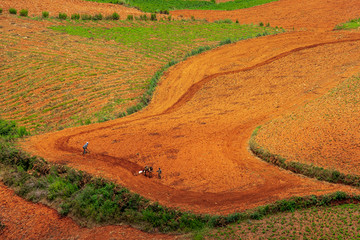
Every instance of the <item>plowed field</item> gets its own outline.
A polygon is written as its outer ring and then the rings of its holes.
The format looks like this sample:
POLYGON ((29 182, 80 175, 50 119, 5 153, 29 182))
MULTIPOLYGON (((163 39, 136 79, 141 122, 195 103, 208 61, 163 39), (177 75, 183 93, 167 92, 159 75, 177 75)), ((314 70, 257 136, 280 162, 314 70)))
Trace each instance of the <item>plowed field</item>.
MULTIPOLYGON (((281 0, 266 5, 240 11, 208 14, 211 21, 217 18, 233 18, 241 20, 239 16, 251 16, 248 21, 268 23, 296 30, 284 34, 243 41, 222 47, 189 59, 175 66, 162 78, 151 104, 144 110, 126 118, 32 137, 23 144, 23 148, 50 161, 69 165, 96 175, 101 175, 113 180, 146 197, 166 205, 203 213, 226 213, 250 208, 293 196, 318 195, 340 190, 359 193, 359 190, 345 186, 321 182, 293 174, 270 165, 254 157, 248 150, 248 140, 255 127, 323 95, 331 89, 360 70, 360 32, 331 31, 336 24, 358 16, 360 5, 355 1, 319 1, 281 0), (146 165, 151 165, 156 169, 161 166, 163 179, 150 179, 134 174, 146 165), (83 157, 81 146, 88 141, 91 153, 83 157)), ((200 14, 192 11, 188 14, 203 18, 200 14)))

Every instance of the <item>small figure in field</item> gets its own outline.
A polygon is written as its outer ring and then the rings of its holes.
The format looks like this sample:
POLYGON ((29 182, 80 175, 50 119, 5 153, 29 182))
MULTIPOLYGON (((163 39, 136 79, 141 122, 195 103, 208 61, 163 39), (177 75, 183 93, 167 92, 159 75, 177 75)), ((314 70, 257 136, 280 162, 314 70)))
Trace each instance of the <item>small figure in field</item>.
POLYGON ((83 147, 83 155, 89 152, 87 148, 88 146, 88 142, 86 142, 86 143, 83 147))
POLYGON ((158 174, 158 178, 161 179, 161 174, 162 172, 160 168, 157 170, 158 174))
POLYGON ((148 173, 148 177, 151 178, 152 176, 153 169, 150 165, 150 168, 149 166, 145 166, 144 170, 143 171, 145 176, 147 176, 147 172, 148 173))

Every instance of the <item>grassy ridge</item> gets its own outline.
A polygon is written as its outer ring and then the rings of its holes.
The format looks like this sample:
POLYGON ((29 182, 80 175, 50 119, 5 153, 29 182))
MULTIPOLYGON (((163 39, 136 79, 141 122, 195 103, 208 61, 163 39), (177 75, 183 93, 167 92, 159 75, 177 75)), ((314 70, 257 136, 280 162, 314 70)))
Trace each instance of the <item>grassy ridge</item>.
POLYGON ((256 142, 256 138, 258 131, 261 127, 261 126, 255 129, 249 141, 250 150, 257 156, 265 161, 295 173, 300 174, 323 181, 334 183, 339 183, 352 186, 359 187, 360 185, 360 176, 352 174, 345 174, 333 169, 328 169, 320 167, 314 165, 310 165, 298 162, 288 161, 280 155, 271 153, 266 149, 262 147, 256 142))
POLYGON ((233 10, 247 8, 272 2, 277 0, 237 0, 220 3, 215 3, 215 1, 209 1, 187 0, 126 0, 87 0, 90 1, 101 2, 119 4, 125 4, 129 6, 135 7, 145 12, 159 12, 163 10, 167 10, 169 11, 173 10, 186 9, 211 10, 233 10))

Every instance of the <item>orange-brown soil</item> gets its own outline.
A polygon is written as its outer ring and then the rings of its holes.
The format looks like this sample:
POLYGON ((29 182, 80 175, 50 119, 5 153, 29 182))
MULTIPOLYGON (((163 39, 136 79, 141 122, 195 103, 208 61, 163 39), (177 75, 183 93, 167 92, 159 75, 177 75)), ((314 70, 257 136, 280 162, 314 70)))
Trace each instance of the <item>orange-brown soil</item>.
POLYGON ((241 23, 251 24, 252 23, 257 24, 261 22, 265 24, 270 23, 271 26, 277 26, 289 29, 314 29, 312 28, 327 30, 331 29, 336 25, 351 19, 358 18, 360 8, 358 0, 341 1, 333 0, 316 0, 312 1, 284 0, 280 0, 263 5, 256 6, 251 8, 231 11, 221 11, 213 10, 209 11, 193 10, 181 10, 171 11, 172 16, 182 16, 189 19, 192 16, 199 19, 205 19, 212 21, 223 19, 228 19, 237 20, 241 23))
POLYGON ((22 9, 29 9, 29 16, 41 16, 44 11, 48 11, 50 16, 58 16, 58 13, 65 13, 69 16, 75 13, 84 14, 88 14, 92 15, 101 13, 104 17, 112 14, 115 12, 119 13, 121 19, 125 19, 129 15, 139 16, 144 13, 134 8, 129 8, 118 4, 114 4, 100 3, 82 0, 63 0, 59 1, 51 0, 15 0, 17 1, 9 0, 1 0, 0 2, 3 12, 8 12, 8 9, 13 8, 19 11, 22 9))
MULTIPOLYGON (((273 120, 269 123, 265 124, 259 131, 256 139, 259 144, 273 153, 279 154, 291 161, 302 162, 308 164, 312 164, 330 169, 335 169, 343 173, 360 175, 360 153, 359 149, 360 135, 358 130, 360 123, 358 120, 360 117, 360 95, 359 78, 355 77, 345 81, 337 88, 326 95, 296 110, 290 114, 273 120)), ((355 60, 356 53, 353 57, 349 57, 349 59, 355 60)))
MULTIPOLYGON (((358 189, 340 185, 326 183, 296 175, 268 164, 254 157, 248 150, 248 139, 256 126, 287 113, 317 97, 321 96, 347 78, 359 71, 360 37, 359 32, 331 31, 336 24, 355 16, 360 7, 355 1, 320 1, 281 0, 264 6, 233 12, 238 15, 253 13, 254 22, 269 22, 273 25, 309 29, 243 41, 222 47, 189 59, 173 67, 162 79, 150 105, 142 111, 126 118, 32 137, 23 144, 23 148, 50 161, 69 165, 93 174, 109 178, 148 198, 163 204, 203 213, 226 213, 250 208, 293 196, 316 195, 339 191, 359 193, 358 189), (163 173, 162 179, 133 175, 144 166, 150 164, 156 169, 161 166, 163 173), (83 157, 81 147, 88 140, 91 153, 83 157)), ((206 15, 211 19, 223 16, 219 11, 206 15)), ((232 12, 226 12, 224 16, 231 17, 232 12)), ((190 13, 196 17, 195 12, 190 13)))
MULTIPOLYGON (((125 46, 114 41, 105 42, 101 40, 72 36, 50 30, 46 27, 59 23, 48 21, 35 21, 30 19, 11 16, 5 14, 0 16, 0 58, 4 61, 0 62, 1 75, 0 79, 1 83, 0 92, 4 99, 0 102, 0 114, 5 119, 15 119, 32 131, 44 132, 57 129, 66 126, 73 126, 88 119, 95 123, 98 119, 94 114, 109 106, 116 107, 115 114, 125 111, 127 107, 137 104, 137 97, 142 94, 143 90, 135 86, 143 84, 163 63, 158 60, 149 58, 125 46)), ((112 22, 105 21, 104 27, 112 27, 112 22)))

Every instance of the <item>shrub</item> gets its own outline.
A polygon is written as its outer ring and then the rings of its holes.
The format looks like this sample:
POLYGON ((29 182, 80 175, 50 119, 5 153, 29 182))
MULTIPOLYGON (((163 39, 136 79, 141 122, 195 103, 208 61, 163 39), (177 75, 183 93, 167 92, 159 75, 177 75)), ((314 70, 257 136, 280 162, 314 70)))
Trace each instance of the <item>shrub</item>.
POLYGON ((132 20, 130 21, 134 20, 134 19, 133 15, 128 15, 127 18, 127 20, 132 20))
POLYGON ((62 20, 66 20, 67 18, 67 14, 65 13, 59 13, 58 18, 62 20))
POLYGON ((80 14, 76 13, 75 13, 71 15, 71 19, 74 20, 79 20, 80 18, 80 14))
POLYGON ((140 20, 142 20, 147 21, 148 19, 147 15, 145 14, 140 16, 140 20))
POLYGON ((114 12, 112 15, 112 19, 115 20, 119 20, 120 19, 120 15, 118 13, 114 12))
POLYGON ((98 20, 102 20, 103 18, 102 14, 101 13, 94 15, 92 18, 92 20, 97 21, 98 20))
POLYGON ((167 10, 160 10, 160 14, 164 14, 168 15, 169 13, 169 11, 167 10))
POLYGON ((42 12, 42 17, 44 18, 48 18, 49 16, 49 12, 45 11, 42 12))
POLYGON ((0 14, 1 14, 3 10, 2 9, 1 7, 0 9, 0 14))
POLYGON ((150 20, 153 21, 157 21, 157 17, 155 13, 154 13, 150 15, 152 16, 151 17, 150 20))
POLYGON ((28 10, 26 9, 22 9, 21 11, 20 9, 19 15, 25 17, 29 16, 28 15, 28 10))
POLYGON ((9 11, 10 14, 15 14, 16 15, 17 14, 17 10, 13 8, 10 8, 9 11))
POLYGON ((82 21, 83 20, 91 20, 92 19, 91 15, 83 14, 81 16, 82 21))
POLYGON ((265 25, 261 22, 260 21, 259 26, 263 26, 265 25))

